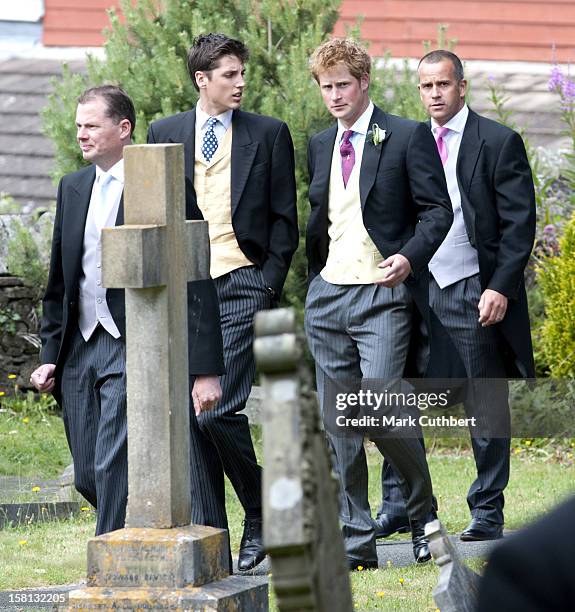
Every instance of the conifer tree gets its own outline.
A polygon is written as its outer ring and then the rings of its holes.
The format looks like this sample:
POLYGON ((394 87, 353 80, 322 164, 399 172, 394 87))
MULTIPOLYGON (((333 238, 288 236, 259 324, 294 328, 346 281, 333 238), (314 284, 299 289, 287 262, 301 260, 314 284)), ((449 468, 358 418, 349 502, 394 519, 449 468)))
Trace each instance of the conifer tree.
MULTIPOLYGON (((137 113, 136 142, 145 143, 148 124, 158 118, 190 109, 196 103, 197 93, 187 72, 186 55, 196 35, 209 32, 220 32, 242 40, 250 50, 242 109, 280 118, 288 124, 294 141, 301 245, 294 258, 284 292, 284 300, 302 312, 307 272, 303 244, 303 234, 308 217, 306 148, 310 136, 328 126, 332 120, 325 108, 308 68, 309 56, 315 48, 330 36, 338 17, 339 0, 139 0, 133 7, 131 0, 121 0, 121 15, 110 9, 110 25, 105 32, 105 60, 89 58, 86 75, 72 74, 66 69, 61 81, 57 82, 44 114, 44 131, 55 143, 55 179, 82 166, 83 162, 75 138, 74 117, 78 94, 86 87, 106 83, 120 84, 133 100, 137 113)), ((399 109, 417 114, 419 107, 413 74, 406 67, 398 69, 391 67, 386 58, 373 67, 371 98, 389 112, 399 109)))

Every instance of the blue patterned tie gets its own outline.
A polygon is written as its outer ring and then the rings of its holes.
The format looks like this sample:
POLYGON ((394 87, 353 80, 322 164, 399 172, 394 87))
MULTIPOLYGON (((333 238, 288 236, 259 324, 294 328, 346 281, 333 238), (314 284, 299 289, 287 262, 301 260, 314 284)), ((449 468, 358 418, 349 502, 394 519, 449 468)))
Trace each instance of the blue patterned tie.
POLYGON ((218 147, 218 141, 214 131, 214 126, 218 123, 218 119, 214 117, 210 117, 207 122, 207 128, 204 134, 202 144, 201 151, 208 164, 215 153, 218 147))

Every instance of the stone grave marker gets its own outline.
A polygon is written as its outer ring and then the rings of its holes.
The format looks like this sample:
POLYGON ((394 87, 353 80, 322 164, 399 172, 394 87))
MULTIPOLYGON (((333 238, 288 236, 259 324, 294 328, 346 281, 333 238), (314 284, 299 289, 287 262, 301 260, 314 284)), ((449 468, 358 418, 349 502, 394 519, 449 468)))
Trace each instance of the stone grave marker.
POLYGON ((257 313, 255 323, 255 354, 262 381, 264 409, 261 414, 264 456, 263 489, 263 521, 264 543, 271 560, 272 578, 279 610, 311 610, 321 612, 350 612, 353 606, 348 570, 338 515, 338 483, 331 469, 331 463, 324 434, 320 427, 320 416, 316 397, 312 390, 310 373, 303 362, 302 340, 296 333, 295 312, 288 308, 257 313))
POLYGON ((79 494, 74 494, 65 486, 62 478, 55 480, 44 480, 36 478, 9 476, 0 476, 0 529, 22 525, 27 525, 34 522, 42 522, 66 519, 73 515, 81 513, 83 507, 91 507, 79 494))
POLYGON ((229 576, 227 538, 224 530, 190 524, 191 508, 189 465, 189 395, 187 329, 187 281, 209 277, 209 246, 207 222, 185 222, 184 155, 183 145, 134 145, 125 148, 124 226, 105 229, 102 233, 102 260, 103 284, 108 288, 125 288, 126 320, 128 451, 128 499, 126 528, 94 538, 88 542, 88 587, 70 592, 68 609, 240 610, 263 611, 268 609, 267 585, 252 577, 229 576))
POLYGON ((440 573, 438 583, 433 592, 434 600, 441 612, 475 612, 477 604, 478 594, 481 577, 464 564, 460 557, 459 553, 447 534, 443 526, 439 520, 435 520, 425 525, 425 533, 429 540, 429 547, 435 562, 440 567, 440 573))

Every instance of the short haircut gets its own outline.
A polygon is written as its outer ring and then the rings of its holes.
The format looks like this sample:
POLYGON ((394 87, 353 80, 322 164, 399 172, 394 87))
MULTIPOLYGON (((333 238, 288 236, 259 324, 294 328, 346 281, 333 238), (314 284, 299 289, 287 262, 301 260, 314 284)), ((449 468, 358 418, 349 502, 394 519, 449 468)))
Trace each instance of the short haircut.
POLYGON ((371 67, 371 58, 365 49, 355 41, 351 39, 334 38, 325 42, 314 51, 310 59, 310 69, 316 81, 319 82, 319 74, 341 63, 345 65, 353 77, 359 80, 365 75, 370 75, 371 67))
POLYGON ((237 39, 233 39, 223 34, 217 33, 210 33, 201 35, 195 38, 192 46, 188 52, 187 63, 189 75, 196 90, 200 90, 195 79, 195 72, 200 71, 208 73, 218 67, 222 57, 231 55, 237 57, 244 65, 249 57, 249 51, 245 44, 237 39))
POLYGON ((125 119, 129 121, 131 125, 130 137, 133 133, 136 125, 136 116, 134 106, 130 98, 121 87, 113 85, 101 85, 103 86, 93 87, 86 90, 78 97, 78 104, 85 104, 99 98, 105 101, 107 109, 107 116, 112 119, 117 123, 125 119))
POLYGON ((418 65, 418 70, 422 63, 438 63, 445 60, 451 61, 454 69, 454 75, 457 81, 460 81, 464 79, 464 71, 462 63, 458 56, 451 51, 443 50, 434 50, 422 57, 418 65))

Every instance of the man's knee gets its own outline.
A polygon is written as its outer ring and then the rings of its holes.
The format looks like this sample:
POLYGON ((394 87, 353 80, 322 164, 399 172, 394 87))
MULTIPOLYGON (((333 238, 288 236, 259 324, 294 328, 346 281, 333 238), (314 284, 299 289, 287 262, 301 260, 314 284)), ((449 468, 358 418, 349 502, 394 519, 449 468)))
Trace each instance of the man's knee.
POLYGON ((197 417, 197 421, 200 428, 204 433, 210 433, 221 424, 221 415, 217 414, 215 410, 208 410, 206 411, 202 411, 197 417))
POLYGON ((90 470, 80 468, 74 465, 74 485, 76 489, 89 503, 95 507, 97 507, 97 501, 95 481, 95 477, 94 473, 89 471, 90 470))

